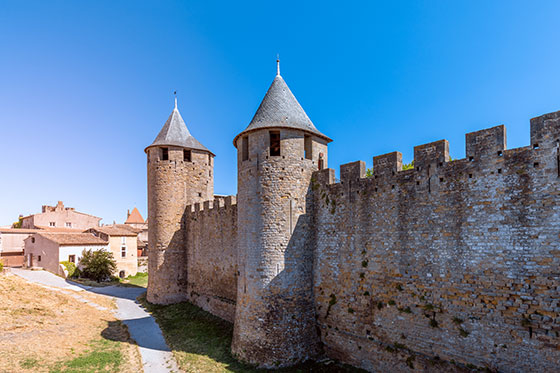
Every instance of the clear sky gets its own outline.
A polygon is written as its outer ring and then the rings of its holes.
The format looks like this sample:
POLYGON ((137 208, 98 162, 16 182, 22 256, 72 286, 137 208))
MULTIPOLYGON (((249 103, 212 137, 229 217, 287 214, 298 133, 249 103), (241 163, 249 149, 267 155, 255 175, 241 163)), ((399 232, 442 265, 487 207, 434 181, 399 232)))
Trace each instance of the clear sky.
POLYGON ((529 145, 529 118, 560 109, 560 1, 366 1, 362 2, 294 1, 56 1, 0 0, 0 225, 11 224, 19 214, 39 213, 41 205, 63 200, 66 205, 104 218, 103 223, 123 222, 127 210, 137 206, 145 218, 147 213, 145 147, 151 143, 173 109, 173 91, 178 90, 179 108, 192 134, 215 154, 215 194, 236 194, 236 152, 231 140, 247 126, 274 77, 276 53, 280 53, 282 75, 318 129, 335 140, 329 147, 329 166, 337 171, 340 164, 364 159, 369 167, 373 156, 398 150, 409 163, 414 146, 444 138, 449 140, 452 158, 464 158, 464 133, 500 124, 507 125, 509 148, 529 145))

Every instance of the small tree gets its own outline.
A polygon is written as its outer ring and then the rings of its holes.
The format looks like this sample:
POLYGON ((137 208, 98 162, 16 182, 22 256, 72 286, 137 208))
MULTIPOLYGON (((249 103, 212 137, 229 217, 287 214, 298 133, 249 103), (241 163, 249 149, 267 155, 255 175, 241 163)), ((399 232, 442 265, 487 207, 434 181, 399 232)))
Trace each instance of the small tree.
POLYGON ((112 253, 104 250, 91 251, 93 250, 84 250, 79 264, 82 266, 82 274, 86 277, 99 282, 108 278, 117 270, 116 263, 113 257, 112 253))
POLYGON ((15 222, 12 224, 12 228, 20 228, 22 227, 23 217, 20 215, 17 222, 15 222))

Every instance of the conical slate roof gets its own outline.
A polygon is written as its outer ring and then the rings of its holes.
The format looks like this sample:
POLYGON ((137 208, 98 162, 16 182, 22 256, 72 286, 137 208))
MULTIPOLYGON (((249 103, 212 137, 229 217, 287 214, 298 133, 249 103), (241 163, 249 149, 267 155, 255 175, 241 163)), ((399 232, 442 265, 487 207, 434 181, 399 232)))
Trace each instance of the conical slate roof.
POLYGON ((186 125, 177 108, 177 103, 175 103, 174 109, 161 130, 152 144, 145 149, 146 152, 148 148, 155 146, 177 146, 192 149, 206 151, 214 155, 214 154, 210 151, 191 135, 186 125))
POLYGON ((318 131, 305 112, 279 73, 278 73, 272 83, 258 109, 248 127, 234 138, 234 146, 236 146, 237 139, 244 134, 251 131, 264 128, 289 128, 298 129, 309 132, 325 139, 330 142, 330 138, 318 131))

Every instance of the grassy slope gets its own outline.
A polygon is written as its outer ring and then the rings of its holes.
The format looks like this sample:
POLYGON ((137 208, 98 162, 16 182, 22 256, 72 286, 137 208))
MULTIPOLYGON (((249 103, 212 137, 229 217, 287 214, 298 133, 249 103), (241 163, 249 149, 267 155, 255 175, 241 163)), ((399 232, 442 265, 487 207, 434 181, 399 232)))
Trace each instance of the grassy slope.
MULTIPOLYGON (((126 326, 114 318, 110 310, 101 311, 73 299, 71 291, 59 292, 32 284, 14 275, 0 273, 0 372, 136 372, 141 370, 141 363, 137 348, 131 341, 126 326)), ((108 308, 112 308, 113 302, 108 298, 93 294, 86 294, 82 292, 80 296, 108 308)))
MULTIPOLYGON (((231 355, 230 348, 233 331, 233 325, 208 313, 197 307, 187 302, 164 306, 156 305, 148 303, 143 295, 140 300, 156 319, 181 368, 188 372, 263 372, 236 360, 231 355)), ((329 364, 308 363, 294 368, 277 370, 274 372, 362 372, 360 370, 334 363, 329 364)))

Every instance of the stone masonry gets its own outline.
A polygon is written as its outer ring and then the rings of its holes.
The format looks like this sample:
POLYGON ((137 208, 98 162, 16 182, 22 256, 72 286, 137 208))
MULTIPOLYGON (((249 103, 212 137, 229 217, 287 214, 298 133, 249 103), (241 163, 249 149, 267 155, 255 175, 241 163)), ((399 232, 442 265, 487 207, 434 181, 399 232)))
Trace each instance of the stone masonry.
POLYGON ((331 140, 316 129, 278 73, 250 125, 233 140, 238 152, 238 197, 213 197, 212 153, 185 135, 179 141, 155 141, 148 149, 148 187, 150 236, 148 300, 159 304, 187 300, 234 324, 232 351, 240 359, 269 369, 327 356, 370 371, 431 371, 443 372, 482 369, 504 372, 554 372, 560 365, 560 135, 560 111, 532 119, 530 146, 508 150, 504 125, 466 134, 466 159, 450 160, 448 143, 444 139, 414 148, 414 168, 402 170, 402 154, 395 152, 373 157, 373 176, 365 177, 366 165, 361 161, 341 165, 339 182, 327 164, 327 145, 331 140), (192 150, 192 160, 184 162, 185 150, 192 150), (167 148, 169 160, 161 160, 162 148, 167 148))

